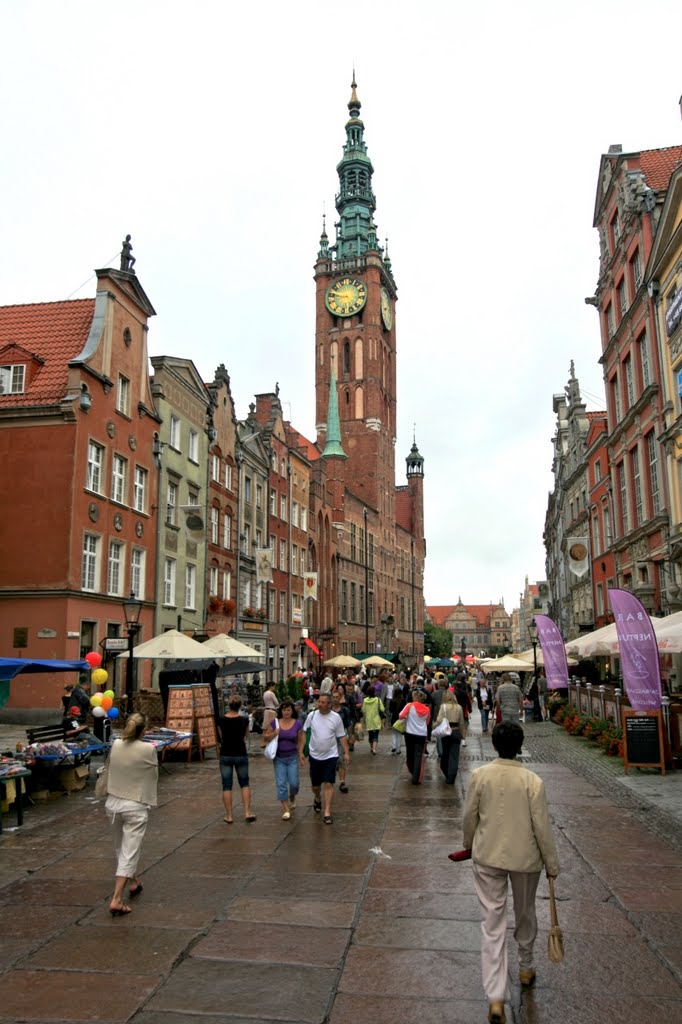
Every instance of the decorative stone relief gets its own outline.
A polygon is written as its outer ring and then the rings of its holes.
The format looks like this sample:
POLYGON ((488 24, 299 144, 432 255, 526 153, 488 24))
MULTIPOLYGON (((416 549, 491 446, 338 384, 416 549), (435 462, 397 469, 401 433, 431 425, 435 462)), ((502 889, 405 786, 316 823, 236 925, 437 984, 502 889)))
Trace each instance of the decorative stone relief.
POLYGON ((99 507, 96 502, 91 502, 88 507, 88 515, 89 519, 93 522, 98 522, 100 512, 99 507))
POLYGON ((113 519, 113 524, 116 531, 119 532, 122 530, 123 524, 123 518, 121 512, 116 512, 113 519))
POLYGON ((130 434, 128 440, 129 448, 133 451, 135 451, 137 447, 137 441, 135 435, 130 434))
POLYGON ((111 421, 109 421, 106 426, 106 430, 109 438, 114 439, 116 432, 115 424, 111 421))

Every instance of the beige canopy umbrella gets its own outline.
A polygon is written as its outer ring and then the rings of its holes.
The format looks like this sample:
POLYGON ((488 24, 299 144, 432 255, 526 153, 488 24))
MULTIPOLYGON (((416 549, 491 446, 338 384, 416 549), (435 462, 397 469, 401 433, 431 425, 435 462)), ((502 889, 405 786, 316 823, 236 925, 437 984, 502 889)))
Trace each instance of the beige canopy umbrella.
POLYGON ((339 655, 331 659, 324 661, 323 664, 325 667, 336 668, 353 668, 358 667, 363 663, 359 660, 347 655, 339 655))
POLYGON ((392 662, 378 655, 373 655, 370 657, 362 660, 362 664, 368 667, 387 667, 392 669, 395 667, 392 662))
POLYGON ((203 656, 214 656, 220 658, 253 658, 264 657, 263 653, 223 633, 214 636, 203 642, 201 646, 209 653, 203 656))
POLYGON ((515 656, 509 655, 505 655, 498 658, 482 662, 480 667, 484 673, 503 672, 527 672, 532 671, 532 665, 525 661, 515 656))
POLYGON ((592 632, 575 638, 565 644, 567 654, 571 655, 577 658, 589 658, 595 656, 607 656, 618 652, 618 643, 616 625, 612 623, 592 632))
POLYGON ((682 611, 671 614, 661 619, 656 618, 652 620, 658 643, 658 648, 661 653, 682 653, 682 611))
MULTIPOLYGON (((515 658, 528 662, 532 666, 534 663, 534 657, 532 648, 514 655, 515 658)), ((537 652, 537 665, 540 667, 544 667, 544 660, 542 650, 540 645, 538 645, 537 652)), ((578 660, 572 657, 567 656, 567 662, 569 666, 575 666, 578 664, 578 660)))
MULTIPOLYGON (((173 629, 152 638, 133 648, 132 656, 137 659, 146 658, 164 660, 204 660, 213 656, 203 645, 178 630, 173 629)), ((118 658, 128 658, 128 651, 118 654, 118 658)))

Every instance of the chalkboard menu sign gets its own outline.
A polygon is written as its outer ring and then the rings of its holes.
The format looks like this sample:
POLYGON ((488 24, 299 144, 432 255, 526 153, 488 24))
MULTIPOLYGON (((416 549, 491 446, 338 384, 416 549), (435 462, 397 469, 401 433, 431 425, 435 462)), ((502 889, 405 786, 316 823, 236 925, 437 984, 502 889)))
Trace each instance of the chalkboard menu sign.
POLYGON ((623 709, 624 767, 626 775, 629 767, 655 767, 661 769, 662 774, 665 774, 665 760, 663 739, 662 716, 660 711, 635 711, 631 709, 623 709))

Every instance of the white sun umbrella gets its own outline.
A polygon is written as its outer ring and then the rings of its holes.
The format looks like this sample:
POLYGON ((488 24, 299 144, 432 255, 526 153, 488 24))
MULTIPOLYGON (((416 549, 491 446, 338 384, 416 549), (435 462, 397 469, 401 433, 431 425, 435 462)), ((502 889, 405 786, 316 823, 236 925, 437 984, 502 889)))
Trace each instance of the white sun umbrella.
MULTIPOLYGON (((525 661, 532 665, 534 662, 534 657, 532 648, 520 653, 514 654, 515 658, 525 661)), ((538 645, 537 652, 537 665, 544 668, 544 660, 542 650, 540 645, 538 645)), ((578 664, 578 661, 572 657, 567 657, 567 662, 569 666, 574 666, 578 664)))
POLYGON ((588 658, 596 656, 607 656, 618 653, 618 642, 616 624, 612 623, 597 630, 569 641, 565 645, 567 654, 577 658, 588 658))
POLYGON ((372 656, 363 660, 363 665, 371 667, 385 667, 394 668, 393 663, 386 659, 378 655, 372 655, 372 656))
POLYGON ((682 611, 671 614, 661 619, 655 618, 652 620, 657 639, 658 648, 661 653, 682 653, 682 611))
POLYGON ((220 658, 253 658, 264 657, 263 653, 223 633, 214 636, 205 641, 201 645, 205 652, 205 657, 213 656, 220 658))
POLYGON ((484 673, 503 672, 525 672, 532 671, 532 666, 526 662, 515 656, 509 655, 504 655, 499 658, 486 661, 481 663, 481 667, 484 673))
MULTIPOLYGON (((131 655, 137 659, 145 658, 163 660, 205 660, 212 657, 211 653, 201 644, 178 630, 170 630, 134 647, 131 655)), ((118 654, 119 659, 128 657, 128 651, 118 654)))
POLYGON ((339 655, 331 659, 324 661, 323 665, 327 667, 338 668, 350 668, 359 667, 362 663, 360 660, 347 655, 339 655))

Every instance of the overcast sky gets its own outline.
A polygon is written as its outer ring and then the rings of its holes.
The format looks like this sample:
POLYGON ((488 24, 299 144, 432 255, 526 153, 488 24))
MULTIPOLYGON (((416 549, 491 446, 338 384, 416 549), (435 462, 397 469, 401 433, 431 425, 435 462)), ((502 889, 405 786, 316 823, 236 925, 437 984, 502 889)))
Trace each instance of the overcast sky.
POLYGON ((398 290, 398 482, 402 484, 413 428, 426 465, 427 604, 484 603, 502 597, 511 611, 525 581, 544 578, 543 524, 551 481, 552 395, 564 389, 572 358, 589 409, 604 408, 597 313, 583 302, 598 280, 598 240, 592 222, 600 156, 614 142, 630 150, 680 144, 682 9, 678 0, 576 0, 569 5, 501 0, 468 6, 432 0, 343 4, 156 0, 115 3, 26 0, 0 5, 0 182, 0 304, 14 304, 94 295, 93 268, 118 264, 121 239, 131 232, 138 275, 158 314, 150 326, 150 353, 191 357, 207 381, 221 361, 227 365, 240 418, 254 394, 280 386, 284 410, 299 430, 314 439, 314 281, 323 207, 333 219, 353 63, 374 177, 379 237, 387 237, 398 290))

